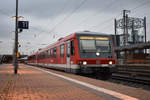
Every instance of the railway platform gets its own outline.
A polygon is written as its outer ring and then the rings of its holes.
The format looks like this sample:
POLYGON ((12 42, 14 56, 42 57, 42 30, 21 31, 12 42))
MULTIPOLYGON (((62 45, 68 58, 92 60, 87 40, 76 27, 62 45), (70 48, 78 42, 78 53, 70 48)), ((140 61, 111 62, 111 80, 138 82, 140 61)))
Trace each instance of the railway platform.
POLYGON ((53 70, 48 69, 44 69, 27 65, 20 64, 19 66, 18 73, 17 75, 14 75, 13 69, 13 65, 7 64, 9 65, 0 65, 0 100, 149 100, 150 91, 144 90, 140 88, 134 88, 116 84, 105 81, 99 80, 94 79, 78 75, 70 74, 53 70))

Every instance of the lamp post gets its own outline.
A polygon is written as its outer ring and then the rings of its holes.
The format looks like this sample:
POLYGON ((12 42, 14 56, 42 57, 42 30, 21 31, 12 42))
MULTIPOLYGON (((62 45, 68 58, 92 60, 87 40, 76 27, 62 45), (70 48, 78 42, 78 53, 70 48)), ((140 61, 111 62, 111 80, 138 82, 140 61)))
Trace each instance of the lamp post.
POLYGON ((15 48, 14 52, 15 50, 14 61, 14 74, 17 74, 18 72, 18 60, 17 56, 18 50, 18 0, 16 0, 16 18, 15 22, 16 20, 15 25, 15 48))

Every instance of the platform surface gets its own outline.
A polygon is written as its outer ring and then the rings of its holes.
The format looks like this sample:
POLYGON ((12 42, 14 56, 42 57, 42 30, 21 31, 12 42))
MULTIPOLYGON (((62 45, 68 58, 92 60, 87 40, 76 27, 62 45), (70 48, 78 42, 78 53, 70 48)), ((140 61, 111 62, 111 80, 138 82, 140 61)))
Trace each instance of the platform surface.
POLYGON ((103 87, 105 89, 109 83, 104 86, 104 87, 100 84, 104 82, 102 82, 97 80, 91 81, 95 79, 87 79, 81 76, 77 76, 72 74, 65 74, 65 73, 60 76, 58 75, 62 73, 63 72, 54 73, 56 72, 54 71, 51 72, 56 74, 54 74, 54 75, 42 69, 31 66, 25 65, 19 65, 18 75, 14 75, 13 68, 13 66, 9 64, 10 65, 0 65, 0 100, 123 100, 117 96, 123 96, 124 100, 142 100, 149 100, 150 91, 141 90, 133 91, 137 89, 127 88, 130 95, 128 98, 128 93, 125 92, 126 90, 120 94, 121 89, 125 87, 121 87, 121 88, 118 86, 118 90, 116 91, 112 89, 108 88, 114 86, 108 86, 107 90, 103 91, 103 87), (78 81, 74 83, 74 80, 78 80, 78 81), (73 78, 73 81, 68 79, 73 78), (102 87, 102 89, 100 88, 98 87, 102 87), (114 93, 118 93, 118 95, 116 94, 114 93), (134 93, 135 91, 135 94, 131 94, 134 93), (68 77, 67 78, 67 79, 64 78, 68 77), (90 88, 92 87, 93 89, 90 88), (100 89, 99 91, 97 90, 100 89), (111 93, 108 92, 113 92, 111 93))

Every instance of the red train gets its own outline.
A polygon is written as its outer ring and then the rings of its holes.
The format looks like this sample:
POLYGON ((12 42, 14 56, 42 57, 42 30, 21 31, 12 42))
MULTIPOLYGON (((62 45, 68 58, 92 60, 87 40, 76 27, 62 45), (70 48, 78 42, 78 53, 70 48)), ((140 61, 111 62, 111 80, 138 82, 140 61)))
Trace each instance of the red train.
POLYGON ((28 64, 44 66, 45 67, 53 68, 63 70, 67 72, 76 73, 92 73, 97 74, 101 77, 103 78, 107 78, 111 76, 112 72, 116 71, 115 62, 113 42, 111 35, 98 33, 92 32, 77 32, 75 33, 60 39, 56 42, 40 50, 33 54, 28 56, 28 64))

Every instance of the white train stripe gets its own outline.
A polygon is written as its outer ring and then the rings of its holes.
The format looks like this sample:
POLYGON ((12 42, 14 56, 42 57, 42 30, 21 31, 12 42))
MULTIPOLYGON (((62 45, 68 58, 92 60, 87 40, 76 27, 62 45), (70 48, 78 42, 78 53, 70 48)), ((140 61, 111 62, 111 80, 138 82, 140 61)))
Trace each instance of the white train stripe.
MULTIPOLYGON (((67 68, 66 65, 67 64, 49 64, 41 63, 37 63, 37 65, 45 66, 49 67, 47 66, 51 66, 63 68, 67 68)), ((72 64, 71 67, 71 69, 79 69, 79 65, 75 64, 72 64)))
POLYGON ((68 77, 53 73, 39 68, 34 67, 30 66, 33 68, 44 72, 52 75, 57 77, 62 78, 69 81, 74 82, 74 83, 82 85, 95 90, 101 92, 102 92, 115 97, 123 100, 140 100, 138 99, 133 97, 123 94, 110 90, 100 87, 87 83, 73 79, 72 79, 68 77))

